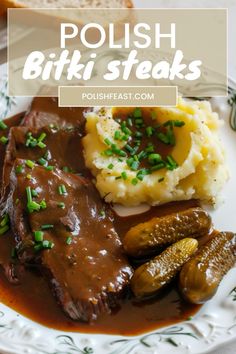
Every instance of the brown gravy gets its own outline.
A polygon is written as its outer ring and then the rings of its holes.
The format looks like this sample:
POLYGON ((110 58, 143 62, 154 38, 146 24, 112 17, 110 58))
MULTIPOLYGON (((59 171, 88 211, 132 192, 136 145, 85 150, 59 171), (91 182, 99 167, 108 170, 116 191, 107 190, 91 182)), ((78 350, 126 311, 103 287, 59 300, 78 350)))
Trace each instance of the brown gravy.
MULTIPOLYGON (((143 111, 142 114, 143 121, 145 122, 145 126, 141 128, 136 128, 134 125, 134 121, 128 128, 134 133, 138 131, 142 134, 141 142, 137 151, 136 154, 138 154, 146 148, 150 144, 153 146, 154 150, 153 152, 160 154, 164 159, 169 155, 171 155, 173 148, 173 146, 165 144, 161 141, 154 135, 147 137, 146 131, 146 127, 153 127, 153 120, 150 115, 153 110, 150 108, 143 111)), ((118 107, 120 108, 116 108, 113 114, 114 119, 123 121, 127 121, 127 112, 132 114, 133 108, 122 108, 118 107)), ((147 159, 143 159, 140 164, 140 168, 147 168, 151 166, 147 163, 147 159)), ((128 144, 134 147, 135 145, 135 139, 131 139, 131 140, 128 144)), ((161 128, 160 132, 165 132, 165 128, 161 128)))
MULTIPOLYGON (((172 284, 162 292, 159 296, 154 299, 139 303, 133 299, 130 294, 111 314, 104 314, 95 322, 91 324, 73 321, 68 318, 57 304, 45 279, 35 271, 29 270, 22 273, 20 284, 13 284, 9 283, 4 274, 2 268, 0 268, 0 301, 25 316, 41 324, 58 330, 91 333, 101 333, 123 335, 136 335, 150 331, 168 325, 185 320, 197 312, 200 306, 192 305, 188 304, 182 300, 178 293, 176 284, 172 284)), ((197 201, 188 201, 190 202, 173 203, 159 207, 153 207, 147 212, 135 216, 123 217, 115 216, 115 226, 118 233, 122 237, 130 227, 140 222, 143 222, 155 216, 165 215, 165 214, 197 205, 197 201)), ((10 232, 0 237, 0 263, 3 264, 9 259, 12 247, 12 238, 10 232)), ((13 119, 14 123, 19 121, 13 119)))
MULTIPOLYGON (((92 333, 102 333, 122 335, 136 335, 178 322, 186 320, 197 312, 200 306, 190 305, 183 301, 179 295, 175 283, 167 288, 156 298, 145 302, 139 303, 130 297, 121 303, 119 307, 115 309, 111 315, 107 314, 103 315, 94 323, 90 324, 72 321, 65 315, 57 304, 45 279, 36 272, 26 271, 21 277, 21 283, 16 285, 10 284, 1 270, 0 273, 0 300, 6 305, 12 308, 23 315, 43 325, 59 330, 92 333)), ((146 220, 155 215, 163 215, 170 211, 183 209, 188 206, 193 206, 194 202, 188 203, 176 203, 169 206, 154 208, 140 216, 133 216, 124 218, 116 217, 115 221, 121 234, 128 228, 135 223, 146 220)), ((4 257, 6 260, 6 254, 10 255, 11 247, 11 235, 7 234, 0 238, 0 258, 4 257)))

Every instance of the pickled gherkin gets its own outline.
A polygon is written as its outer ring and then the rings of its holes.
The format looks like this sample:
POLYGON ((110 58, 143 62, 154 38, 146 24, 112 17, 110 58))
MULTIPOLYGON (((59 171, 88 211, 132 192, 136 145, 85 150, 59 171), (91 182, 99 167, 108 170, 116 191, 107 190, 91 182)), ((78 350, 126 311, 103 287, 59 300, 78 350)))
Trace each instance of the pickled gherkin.
POLYGON ((165 216, 160 217, 156 217, 144 223, 139 224, 133 227, 128 231, 123 240, 124 248, 127 254, 133 257, 137 257, 149 255, 160 249, 180 240, 187 237, 197 238, 206 234, 210 231, 212 223, 209 214, 199 207, 192 208, 165 216))
POLYGON ((168 247, 168 248, 159 255, 152 260, 144 264, 135 270, 134 274, 131 280, 131 288, 136 297, 143 297, 150 296, 154 294, 164 286, 171 282, 171 281, 176 275, 180 270, 184 263, 186 263, 190 257, 194 254, 197 249, 198 245, 198 240, 191 238, 185 238, 168 247))
POLYGON ((223 277, 233 266, 236 261, 236 234, 229 232, 217 232, 214 237, 210 240, 202 247, 199 250, 194 257, 185 264, 181 270, 179 282, 179 289, 186 300, 195 304, 203 303, 213 297, 223 277))

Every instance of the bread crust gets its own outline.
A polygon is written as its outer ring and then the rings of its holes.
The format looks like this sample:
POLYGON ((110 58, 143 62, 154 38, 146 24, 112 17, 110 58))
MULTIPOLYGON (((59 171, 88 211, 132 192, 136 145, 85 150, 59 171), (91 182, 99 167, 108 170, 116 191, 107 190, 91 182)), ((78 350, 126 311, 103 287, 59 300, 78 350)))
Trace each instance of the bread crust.
MULTIPOLYGON (((15 0, 1 0, 2 4, 0 6, 0 15, 4 14, 7 10, 9 8, 27 8, 27 6, 25 6, 19 2, 15 0)), ((126 8, 132 8, 134 7, 132 1, 133 0, 124 0, 124 1, 126 4, 126 8)))

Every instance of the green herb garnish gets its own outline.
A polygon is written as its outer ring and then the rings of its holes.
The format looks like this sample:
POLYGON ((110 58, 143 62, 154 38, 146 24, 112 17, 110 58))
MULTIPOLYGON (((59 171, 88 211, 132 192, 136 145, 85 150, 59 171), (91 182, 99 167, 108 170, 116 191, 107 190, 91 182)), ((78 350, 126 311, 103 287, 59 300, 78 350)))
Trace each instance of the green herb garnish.
POLYGON ((8 142, 8 138, 4 136, 3 136, 0 138, 0 142, 4 145, 6 145, 8 142))
POLYGON ((8 127, 1 119, 0 122, 0 130, 6 130, 8 127))

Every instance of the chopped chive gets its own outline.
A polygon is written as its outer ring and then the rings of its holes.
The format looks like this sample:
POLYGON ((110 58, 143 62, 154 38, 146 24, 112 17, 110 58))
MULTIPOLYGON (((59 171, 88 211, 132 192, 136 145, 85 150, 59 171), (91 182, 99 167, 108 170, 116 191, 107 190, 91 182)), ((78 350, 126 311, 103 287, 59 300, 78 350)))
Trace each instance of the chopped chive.
POLYGON ((35 190, 33 190, 31 191, 32 197, 37 197, 38 195, 37 191, 35 190))
POLYGON ((27 174, 26 177, 27 179, 31 180, 32 177, 31 174, 27 174))
POLYGON ((139 148, 138 144, 137 146, 134 147, 132 152, 130 152, 131 156, 134 156, 137 152, 139 148))
POLYGON ((114 167, 115 166, 111 163, 107 166, 109 170, 110 169, 113 169, 114 167))
POLYGON ((0 235, 2 235, 6 233, 9 229, 10 228, 8 224, 0 228, 0 235))
POLYGON ((16 248, 12 248, 11 253, 11 258, 13 259, 17 258, 17 252, 16 248))
POLYGON ((61 188, 63 194, 67 194, 67 191, 65 185, 62 185, 61 188))
POLYGON ((61 202, 60 201, 57 205, 59 208, 64 209, 65 207, 65 203, 61 202))
POLYGON ((67 245, 70 245, 72 242, 72 237, 67 237, 66 242, 67 245))
POLYGON ((126 144, 125 147, 126 150, 131 153, 133 152, 133 148, 128 144, 126 144))
POLYGON ((38 203, 32 200, 32 196, 31 187, 26 187, 27 201, 27 209, 29 213, 31 213, 35 211, 39 211, 41 209, 41 205, 38 203))
POLYGON ((4 145, 6 145, 8 142, 8 138, 4 136, 3 136, 0 138, 0 142, 4 145))
POLYGON ((67 194, 67 191, 65 185, 60 185, 58 188, 59 194, 62 195, 63 195, 67 194))
POLYGON ((126 141, 130 139, 128 138, 131 137, 127 134, 124 134, 121 139, 122 141, 126 141))
POLYGON ((43 243, 38 243, 40 244, 36 244, 34 247, 35 252, 37 252, 43 249, 42 244, 43 243))
POLYGON ((167 169, 169 170, 173 170, 177 168, 178 166, 178 164, 171 155, 168 155, 166 158, 167 163, 166 164, 167 169))
POLYGON ((42 143, 44 142, 39 141, 37 144, 37 146, 41 148, 42 149, 46 147, 46 144, 42 143))
POLYGON ((151 153, 154 152, 154 145, 153 144, 149 144, 145 149, 145 150, 147 153, 151 153))
POLYGON ((143 135, 142 132, 136 131, 134 135, 135 137, 139 139, 142 138, 143 135))
POLYGON ((54 228, 54 225, 52 224, 43 224, 45 225, 41 225, 41 230, 45 230, 54 228))
POLYGON ((105 214, 105 210, 101 210, 99 214, 99 215, 103 217, 107 214, 105 214))
POLYGON ((130 116, 127 120, 128 125, 131 127, 133 126, 133 123, 131 118, 130 116))
POLYGON ((181 127, 185 125, 185 122, 184 121, 176 120, 174 122, 174 126, 177 127, 181 127))
POLYGON ((32 198, 31 187, 30 186, 26 187, 27 200, 29 204, 30 203, 32 202, 32 198))
POLYGON ((43 158, 38 159, 38 161, 37 162, 42 166, 48 165, 46 164, 48 163, 46 159, 42 157, 43 158))
POLYGON ((143 151, 141 151, 138 155, 138 159, 141 160, 142 160, 142 159, 147 157, 147 152, 143 151))
POLYGON ((169 137, 165 134, 161 132, 158 132, 157 135, 158 139, 165 144, 169 144, 170 143, 169 141, 169 137))
POLYGON ((26 143, 25 142, 26 147, 33 147, 37 146, 37 141, 38 143, 37 139, 36 139, 33 137, 31 132, 28 132, 27 136, 26 143))
POLYGON ((26 160, 26 164, 29 168, 33 169, 35 165, 35 163, 34 162, 30 160, 26 160))
POLYGON ((156 153, 153 153, 148 156, 148 160, 151 165, 155 165, 160 162, 162 161, 162 159, 161 155, 156 153))
POLYGON ((115 140, 119 140, 121 135, 120 131, 118 130, 116 130, 114 134, 114 138, 115 140))
POLYGON ((53 171, 54 167, 55 166, 48 165, 50 166, 46 166, 45 169, 48 171, 53 171))
POLYGON ((42 142, 46 137, 46 133, 41 133, 40 137, 38 138, 38 142, 42 142))
POLYGON ((40 204, 36 202, 32 201, 29 203, 27 203, 27 208, 29 213, 31 213, 35 211, 39 211, 41 208, 40 204))
POLYGON ((128 159, 127 158, 126 162, 129 167, 130 167, 134 160, 134 158, 132 157, 128 159))
POLYGON ((47 205, 45 200, 43 200, 39 203, 41 208, 42 209, 46 209, 47 207, 47 205))
POLYGON ((141 182, 143 180, 145 175, 141 174, 137 174, 136 176, 138 180, 139 179, 141 182))
POLYGON ((34 238, 36 242, 42 242, 43 240, 44 233, 41 231, 35 231, 34 234, 34 238))
POLYGON ((125 151, 122 150, 116 147, 114 147, 113 150, 113 152, 122 157, 125 157, 126 155, 125 151))
POLYGON ((124 170, 121 174, 121 176, 123 180, 127 180, 128 177, 126 172, 124 170))
POLYGON ((133 161, 130 167, 132 171, 136 171, 137 170, 139 166, 139 162, 138 161, 134 161, 134 163, 133 161))
POLYGON ((18 165, 15 170, 16 174, 19 174, 23 172, 23 165, 18 165))
POLYGON ((151 172, 153 172, 161 169, 165 167, 165 163, 163 162, 162 162, 158 163, 158 164, 153 166, 150 168, 151 172))
POLYGON ((1 119, 0 121, 0 130, 4 130, 8 128, 8 127, 1 119))
POLYGON ((133 116, 136 118, 142 117, 142 112, 140 108, 135 108, 135 110, 133 112, 133 116))
POLYGON ((169 140, 169 144, 173 146, 174 144, 175 146, 176 139, 175 141, 175 136, 173 130, 173 128, 169 126, 168 127, 166 135, 167 136, 169 140))
POLYGON ((45 239, 42 243, 43 250, 44 249, 52 249, 54 247, 54 243, 50 241, 46 240, 45 239))
POLYGON ((146 133, 148 137, 151 137, 153 134, 153 128, 150 126, 149 125, 146 129, 146 133))
POLYGON ((109 156, 113 155, 113 151, 110 149, 108 149, 104 151, 104 154, 107 156, 109 156))
POLYGON ((137 185, 138 181, 138 179, 137 178, 133 178, 131 181, 131 182, 134 186, 137 185))
POLYGON ((181 127, 185 125, 185 122, 184 121, 176 120, 169 120, 167 121, 162 125, 166 127, 166 126, 177 127, 181 127))
POLYGON ((125 126, 126 127, 123 127, 121 128, 122 132, 126 134, 127 135, 131 135, 132 133, 132 132, 129 128, 125 126))
POLYGON ((19 199, 18 197, 15 202, 16 206, 18 204, 20 200, 19 199))
POLYGON ((136 176, 138 179, 142 181, 146 175, 150 174, 150 170, 148 169, 142 169, 140 170, 139 170, 136 176))
POLYGON ((115 180, 118 180, 122 178, 121 176, 117 176, 116 175, 115 180))
POLYGON ((2 227, 8 224, 9 222, 9 215, 7 214, 5 214, 2 219, 0 223, 0 227, 2 227))
POLYGON ((62 168, 63 172, 69 173, 70 171, 69 167, 65 166, 62 168))
POLYGON ((143 119, 137 118, 139 119, 135 119, 135 125, 143 125, 143 119))
POLYGON ((112 145, 112 142, 109 140, 111 139, 105 138, 104 141, 107 145, 112 145))

